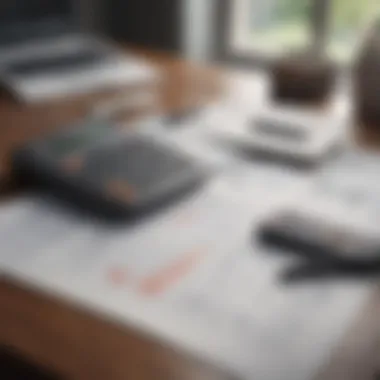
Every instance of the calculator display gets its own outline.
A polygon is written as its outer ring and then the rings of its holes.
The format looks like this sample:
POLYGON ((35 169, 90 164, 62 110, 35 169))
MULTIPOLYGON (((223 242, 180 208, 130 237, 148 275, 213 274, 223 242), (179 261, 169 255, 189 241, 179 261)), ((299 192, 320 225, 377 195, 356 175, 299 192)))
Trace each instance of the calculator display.
POLYGON ((91 128, 87 128, 75 130, 71 130, 71 131, 55 137, 47 141, 45 146, 52 155, 56 156, 61 157, 72 154, 84 149, 89 148, 104 140, 108 136, 110 135, 110 129, 106 126, 95 126, 95 125, 91 128))

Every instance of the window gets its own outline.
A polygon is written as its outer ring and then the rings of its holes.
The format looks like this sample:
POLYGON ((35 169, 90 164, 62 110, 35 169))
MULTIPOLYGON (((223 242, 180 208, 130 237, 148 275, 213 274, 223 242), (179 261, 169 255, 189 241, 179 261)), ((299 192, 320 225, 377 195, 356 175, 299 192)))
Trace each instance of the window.
POLYGON ((226 32, 222 34, 222 49, 226 56, 267 58, 278 57, 290 50, 298 50, 304 48, 313 48, 322 47, 335 61, 346 62, 350 60, 354 52, 363 30, 380 11, 379 0, 234 0, 225 2, 223 16, 224 24, 221 30, 226 32))
POLYGON ((368 25, 370 25, 374 18, 379 15, 380 7, 378 0, 332 0, 329 6, 329 28, 326 48, 329 55, 338 60, 343 61, 348 61, 352 58, 357 46, 360 41, 360 36, 368 25))

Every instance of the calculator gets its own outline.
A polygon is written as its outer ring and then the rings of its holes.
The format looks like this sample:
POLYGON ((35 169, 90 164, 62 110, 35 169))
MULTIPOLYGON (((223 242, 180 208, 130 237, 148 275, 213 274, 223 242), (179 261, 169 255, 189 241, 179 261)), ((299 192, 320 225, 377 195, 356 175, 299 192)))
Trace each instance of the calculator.
POLYGON ((19 181, 48 191, 74 206, 108 218, 122 218, 140 215, 159 206, 169 203, 201 185, 208 176, 207 170, 194 158, 160 140, 156 137, 131 132, 125 133, 109 122, 103 121, 89 121, 30 143, 14 153, 12 163, 14 175, 19 181))

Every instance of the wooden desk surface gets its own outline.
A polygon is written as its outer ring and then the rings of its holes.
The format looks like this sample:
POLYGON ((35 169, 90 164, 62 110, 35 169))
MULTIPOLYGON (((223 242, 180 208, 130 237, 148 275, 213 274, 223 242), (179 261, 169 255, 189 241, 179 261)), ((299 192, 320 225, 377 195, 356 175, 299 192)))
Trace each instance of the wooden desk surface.
MULTIPOLYGON (((15 284, 10 280, 2 279, 0 283, 0 345, 8 345, 15 348, 35 361, 53 368, 69 380, 124 380, 128 379, 145 380, 232 379, 229 375, 139 334, 132 330, 109 323, 54 299, 30 291, 15 284)), ((106 99, 109 94, 102 93, 58 102, 53 104, 28 107, 17 104, 5 96, 0 96, 0 177, 5 185, 7 180, 9 167, 7 163, 10 151, 20 143, 60 125, 70 122, 84 115, 95 100, 106 99)), ((371 380, 380 360, 380 314, 380 291, 377 291, 348 334, 325 368, 321 368, 319 380, 371 380)), ((163 71, 168 74, 162 89, 165 106, 169 108, 180 108, 183 103, 183 93, 184 79, 191 69, 187 64, 161 54, 146 53, 139 51, 160 66, 163 71)), ((213 90, 218 86, 218 79, 207 70, 200 74, 213 90)))

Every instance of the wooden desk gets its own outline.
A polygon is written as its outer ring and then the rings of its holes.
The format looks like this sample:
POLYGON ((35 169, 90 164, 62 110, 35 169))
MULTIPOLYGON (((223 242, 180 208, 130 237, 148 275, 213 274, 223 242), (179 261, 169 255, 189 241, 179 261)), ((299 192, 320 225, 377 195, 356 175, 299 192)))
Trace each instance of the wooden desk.
MULTIPOLYGON (((220 371, 126 328, 109 323, 54 299, 29 291, 5 279, 0 281, 0 343, 12 346, 35 361, 51 367, 70 380, 113 380, 140 379, 145 380, 232 379, 229 375, 220 371)), ((0 100, 0 173, 3 180, 7 180, 8 172, 7 157, 15 146, 56 126, 64 124, 84 115, 94 100, 105 98, 103 93, 60 102, 55 104, 26 107, 16 104, 3 96, 0 100)), ((371 380, 376 367, 379 351, 380 323, 380 291, 374 293, 372 299, 325 368, 321 368, 320 380, 371 380)), ((177 108, 181 106, 181 96, 184 82, 183 78, 190 69, 185 63, 157 54, 148 54, 166 73, 170 73, 162 88, 165 103, 167 107, 177 108)), ((204 79, 210 81, 209 72, 203 72, 204 79)), ((211 79, 210 86, 214 87, 215 83, 211 79)))

